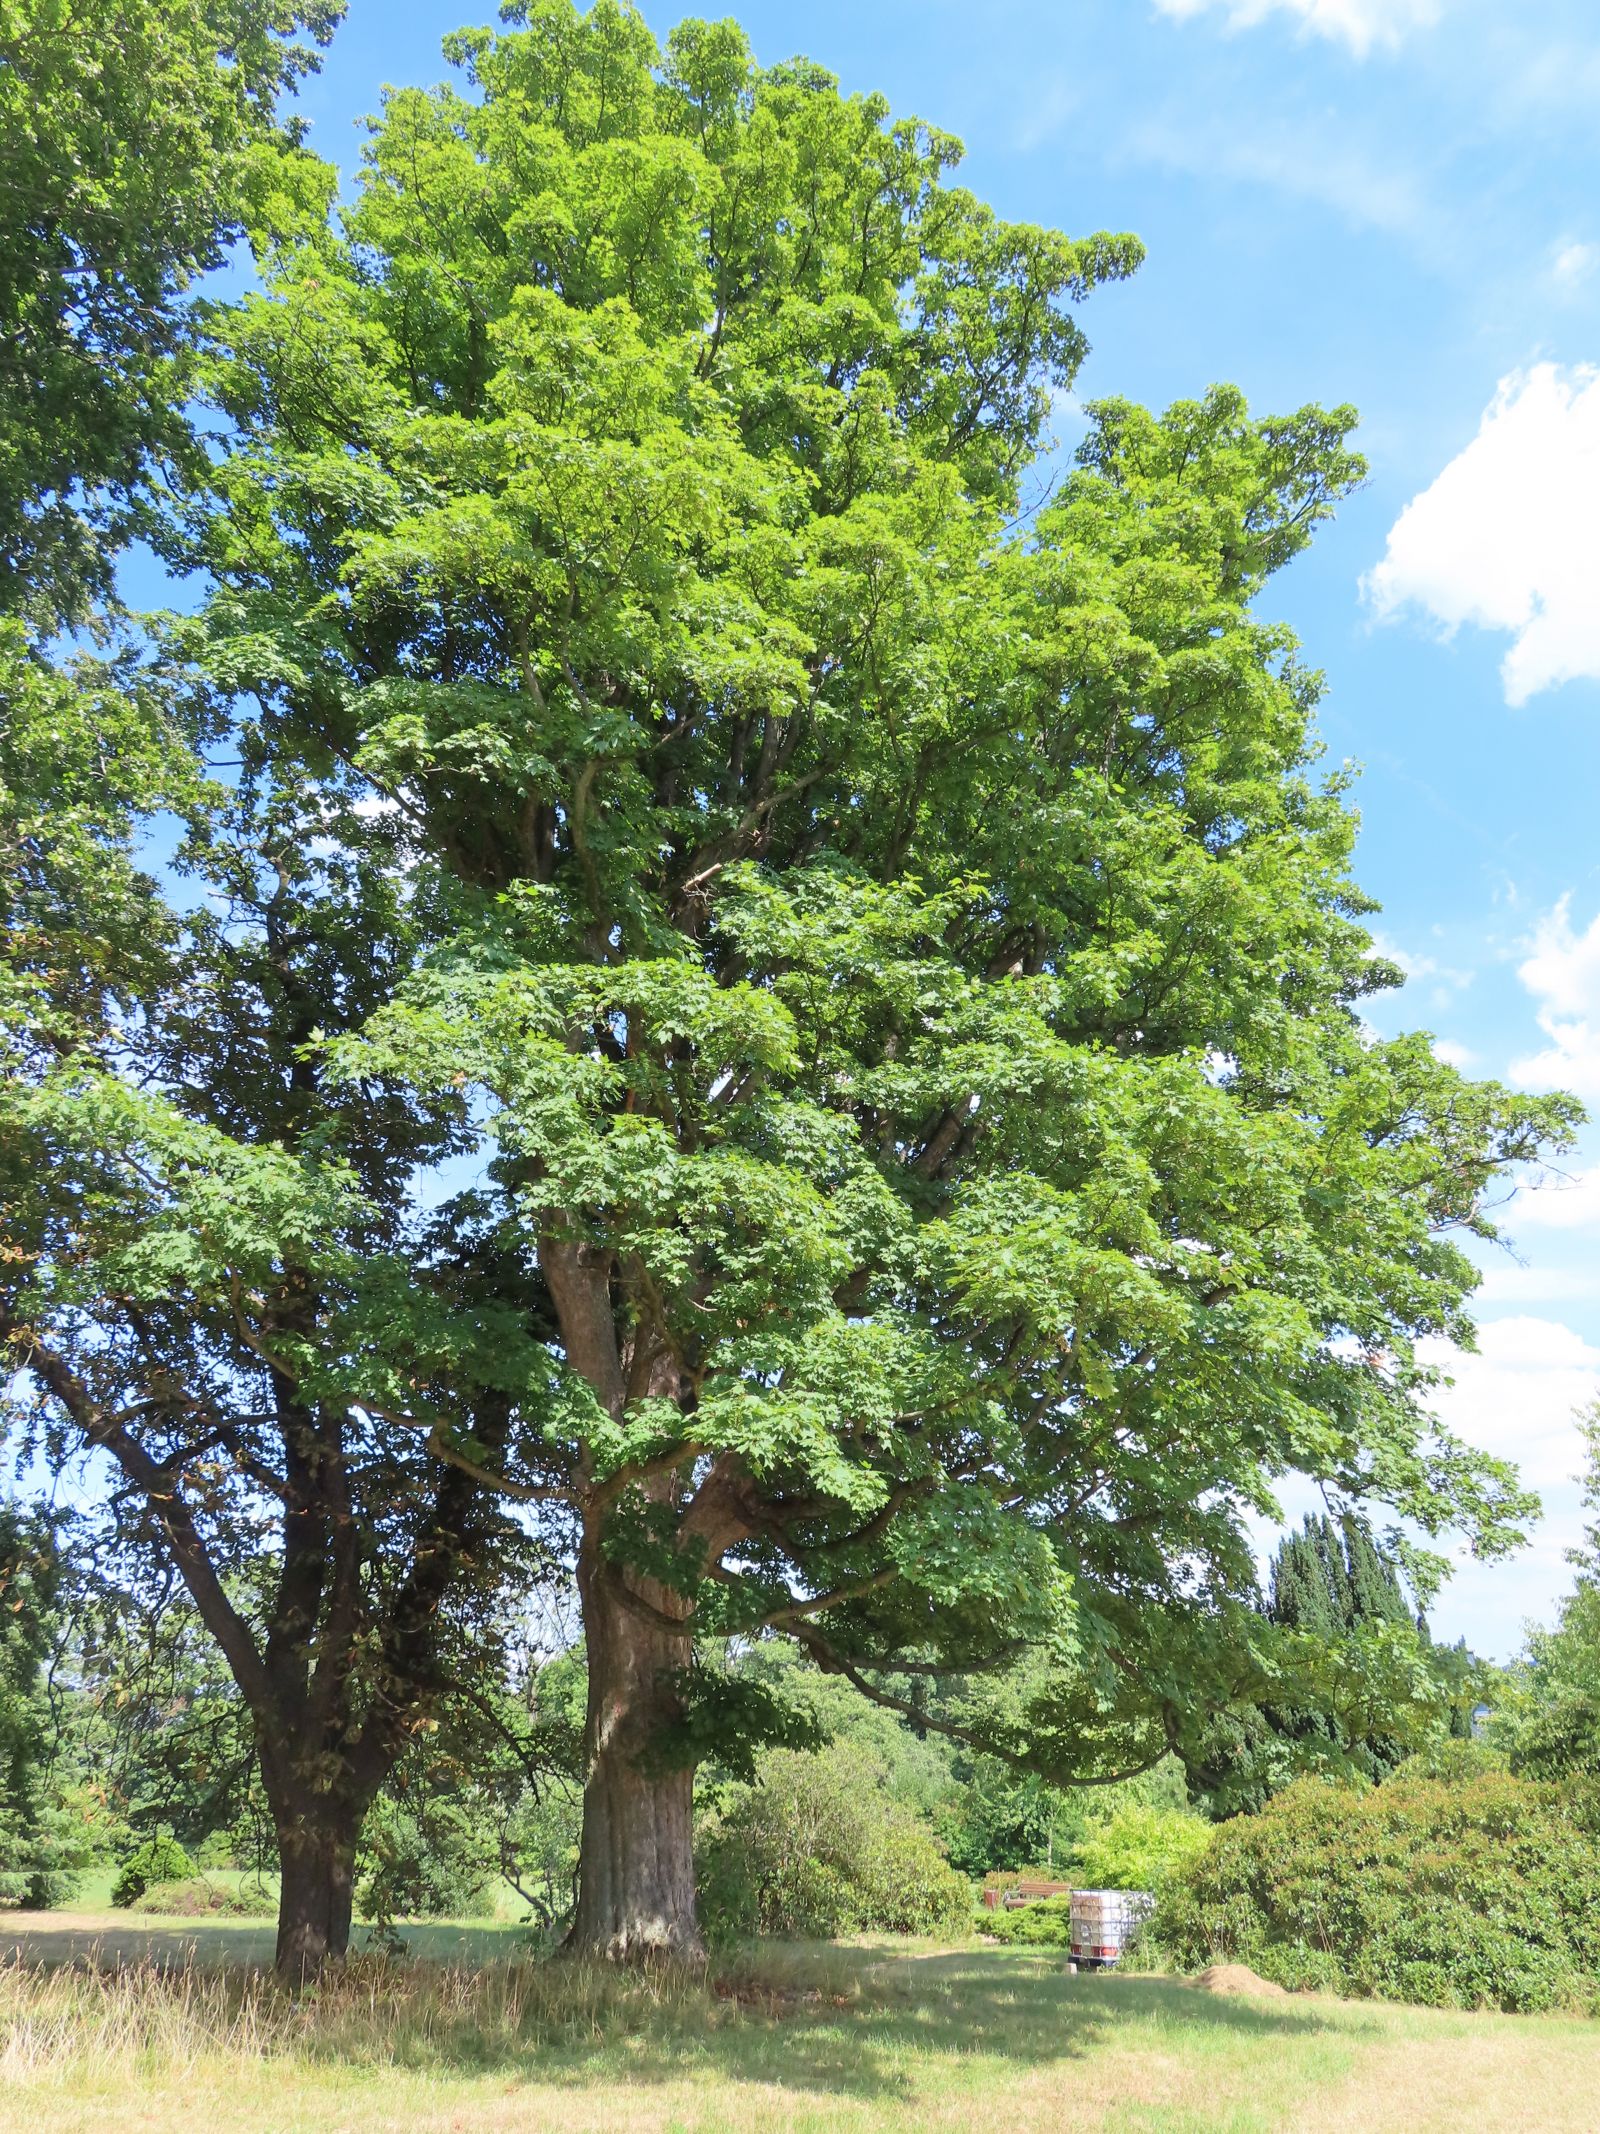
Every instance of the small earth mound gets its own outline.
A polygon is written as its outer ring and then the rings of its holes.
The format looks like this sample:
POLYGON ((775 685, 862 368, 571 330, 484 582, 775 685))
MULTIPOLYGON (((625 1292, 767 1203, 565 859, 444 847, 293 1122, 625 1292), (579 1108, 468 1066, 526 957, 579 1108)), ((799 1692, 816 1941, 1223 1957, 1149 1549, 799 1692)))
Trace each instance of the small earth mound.
POLYGON ((1194 1977, 1191 1983, 1203 1991, 1219 1994, 1264 1997, 1287 1997, 1285 1987, 1262 1977, 1249 1967, 1238 1963, 1211 1964, 1194 1977))

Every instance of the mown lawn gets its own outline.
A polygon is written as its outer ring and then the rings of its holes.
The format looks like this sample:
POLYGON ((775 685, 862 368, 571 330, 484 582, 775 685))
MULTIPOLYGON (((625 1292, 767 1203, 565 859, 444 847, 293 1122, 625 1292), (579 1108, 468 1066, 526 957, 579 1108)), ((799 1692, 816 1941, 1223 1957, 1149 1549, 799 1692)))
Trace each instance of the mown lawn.
MULTIPOLYGON (((563 1964, 359 1960, 317 1999, 294 2006, 245 1963, 176 1963, 104 1973, 26 1968, 60 1920, 35 1929, 10 1920, 0 1950, 20 1940, 23 1959, 0 1973, 0 2127, 80 2134, 199 2128, 206 2134, 365 2134, 549 2130, 554 2134, 825 2134, 837 2129, 1107 2130, 1107 2134, 1212 2134, 1212 2130, 1592 2130, 1600 2125, 1600 2024, 1406 2010, 1304 1997, 1267 2001, 1212 1997, 1173 1979, 1067 1977, 1057 1956, 979 1946, 940 1949, 908 1943, 768 1951, 717 1967, 710 1982, 630 1977, 563 1964)), ((204 1955, 244 1956, 256 1928, 206 1928, 204 1955)), ((172 1958, 195 1936, 156 1929, 152 1945, 172 1958)))

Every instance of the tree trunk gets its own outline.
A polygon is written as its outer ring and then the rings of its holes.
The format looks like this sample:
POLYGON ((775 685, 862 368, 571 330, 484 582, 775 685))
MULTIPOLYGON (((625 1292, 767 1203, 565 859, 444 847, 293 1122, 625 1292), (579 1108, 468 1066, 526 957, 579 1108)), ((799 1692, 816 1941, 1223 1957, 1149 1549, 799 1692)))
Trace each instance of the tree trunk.
POLYGON ((347 1951, 352 1920, 354 1855, 359 1822, 324 1796, 303 1798, 295 1812, 279 1821, 278 1838, 282 1879, 275 1964, 280 1975, 297 1987, 313 1981, 329 1962, 343 1957, 347 1951))
MULTIPOLYGON (((576 1913, 564 1947, 570 1953, 626 1962, 662 1958, 704 1961, 705 1949, 696 1915, 692 1833, 693 1769, 653 1767, 648 1755, 661 1727, 680 1711, 673 1678, 692 1661, 692 1639, 629 1608, 617 1589, 625 1574, 603 1561, 596 1536, 585 1535, 577 1569, 587 1649, 588 1695, 585 1739, 586 1772, 576 1913)), ((662 1613, 673 1613, 676 1597, 653 1581, 639 1579, 633 1589, 646 1605, 662 1613)))

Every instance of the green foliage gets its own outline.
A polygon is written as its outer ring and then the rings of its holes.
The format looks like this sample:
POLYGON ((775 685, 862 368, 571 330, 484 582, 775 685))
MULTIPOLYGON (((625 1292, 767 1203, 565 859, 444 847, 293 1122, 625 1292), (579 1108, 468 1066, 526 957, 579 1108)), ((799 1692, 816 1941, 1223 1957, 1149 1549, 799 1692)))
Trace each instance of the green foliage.
POLYGON ((381 1797, 365 1820, 361 1871, 356 1887, 357 1908, 364 1919, 380 1922, 409 1918, 486 1916, 494 1908, 490 1883, 495 1870, 470 1806, 447 1796, 425 1795, 400 1801, 381 1797))
POLYGON ((997 1907, 993 1910, 983 1909, 977 1916, 977 1927, 982 1934, 1007 1945, 1060 1949, 1071 1947, 1070 1896, 1059 1895, 1009 1909, 997 1907))
POLYGON ((1364 1520, 1350 1513, 1340 1520, 1312 1515, 1281 1543, 1272 1562, 1265 1619, 1278 1630, 1270 1679, 1259 1699, 1218 1715, 1187 1751, 1192 1792, 1213 1814, 1227 1815, 1257 1807, 1297 1776, 1308 1771, 1380 1781, 1435 1731, 1463 1731, 1476 1690, 1477 1668, 1465 1648, 1434 1648, 1421 1612, 1414 1617, 1395 1561, 1380 1553, 1364 1520))
POLYGON ((1315 1984, 1342 1992, 1447 2006, 1527 2010, 1600 2007, 1600 1803, 1590 1794, 1534 1784, 1484 1766, 1467 1745, 1457 1744, 1450 1776, 1435 1779, 1401 1770, 1380 1788, 1365 1790, 1302 1779, 1253 1816, 1218 1827, 1206 1849, 1170 1883, 1150 1930, 1157 1944, 1185 1969, 1224 1959, 1242 1961, 1286 1985, 1315 1984))
POLYGON ((141 1901, 149 1889, 158 1884, 187 1883, 194 1875, 194 1864, 185 1848, 169 1835, 159 1834, 146 1840, 123 1858, 111 1892, 111 1903, 118 1907, 129 1907, 141 1901))
POLYGON ((357 1904, 366 1920, 385 1923, 404 1918, 484 1916, 494 1908, 496 1884, 508 1883, 538 1925, 547 1929, 570 1911, 578 1834, 583 1676, 581 1653, 567 1652, 545 1664, 524 1657, 518 1678, 463 1684, 465 1693, 443 1699, 391 1776, 367 1818, 358 1859, 357 1904))
POLYGON ((1597 1401, 1581 1412, 1577 1419, 1588 1449, 1582 1495, 1592 1515, 1580 1546, 1570 1553, 1579 1573, 1574 1592, 1562 1602, 1555 1626, 1532 1632, 1523 1662, 1500 1681, 1493 1724, 1494 1739, 1509 1751, 1514 1768, 1534 1778, 1559 1778, 1570 1774, 1600 1777, 1600 1405, 1597 1401))
MULTIPOLYGON (((1204 1852, 1211 1839, 1211 1824, 1184 1807, 1145 1796, 1128 1786, 1085 1812, 1082 1827, 1053 1876, 1083 1888, 1135 1890, 1159 1894, 1204 1852)), ((1009 1910, 999 1907, 978 1913, 979 1930, 1009 1944, 1053 1948, 1070 1946, 1070 1899, 1066 1895, 1035 1901, 1009 1910)), ((986 1878, 986 1887, 1015 1885, 1016 1875, 986 1878)))
MULTIPOLYGON (((758 1682, 822 1744, 841 1743, 882 1772, 885 1789, 897 1803, 934 1825, 945 1839, 944 1818, 958 1791, 959 1753, 944 1736, 867 1700, 848 1682, 821 1672, 802 1649, 785 1640, 770 1637, 737 1653, 731 1663, 739 1678, 758 1682)), ((717 1753, 702 1768, 698 1791, 705 1804, 714 1806, 728 1780, 740 1777, 717 1753)), ((920 1694, 926 1706, 939 1706, 937 1686, 922 1678, 895 1683, 913 1702, 920 1694)))
POLYGON ((1300 1533, 1290 1535, 1280 1546, 1271 1568, 1269 1613, 1275 1622, 1330 1639, 1364 1621, 1407 1622, 1411 1615, 1394 1565, 1379 1555, 1368 1530, 1354 1519, 1339 1528, 1327 1517, 1308 1516, 1300 1533))
POLYGON ((801 1750, 819 1748, 827 1737, 815 1714, 788 1701, 757 1675, 743 1674, 698 1661, 675 1676, 675 1710, 672 1719, 657 1731, 648 1751, 649 1764, 656 1769, 695 1768, 714 1756, 721 1771, 738 1781, 752 1782, 760 1750, 773 1746, 801 1750))
POLYGON ((343 8, 332 0, 4 0, 0 7, 0 198, 7 237, 0 259, 0 614, 25 605, 44 617, 76 607, 87 583, 103 582, 86 516, 107 493, 126 502, 154 454, 186 443, 182 409, 191 319, 188 290, 275 190, 294 191, 294 130, 274 121, 276 98, 317 62, 314 53, 287 40, 301 26, 323 43, 343 8))
POLYGON ((1502 1717, 1499 1735, 1510 1742, 1514 1768, 1532 1777, 1550 1779, 1573 1774, 1600 1775, 1600 1688, 1593 1656, 1600 1633, 1600 1609, 1590 1595, 1582 1601, 1568 1601, 1556 1631, 1536 1633, 1531 1641, 1532 1681, 1529 1693, 1502 1717))
POLYGON ((1052 1869, 1081 1834, 1087 1819, 1087 1796, 1054 1786, 1034 1773, 1019 1770, 993 1757, 973 1756, 956 1762, 936 1823, 953 1865, 970 1876, 984 1876, 999 1868, 1041 1862, 1052 1869))
POLYGON ((1211 1825, 1196 1814, 1137 1801, 1126 1801, 1113 1806, 1103 1817, 1092 1818, 1075 1848, 1074 1877, 1090 1888, 1127 1889, 1158 1892, 1204 1850, 1210 1839, 1211 1825))
POLYGON ((816 1755, 777 1749, 762 1756, 754 1783, 736 1790, 704 1823, 696 1843, 702 1910, 707 1930, 718 1936, 826 1937, 866 1930, 916 1934, 964 1932, 971 1906, 969 1886, 945 1861, 928 1826, 886 1793, 882 1768, 858 1753, 840 1745, 816 1755))
POLYGON ((37 1907, 56 1902, 71 1889, 77 1871, 88 1864, 94 1850, 83 1819, 61 1795, 49 1769, 52 1726, 42 1670, 53 1641, 63 1568, 55 1530, 46 1519, 27 1517, 14 1505, 0 1501, 0 1900, 37 1907))
MULTIPOLYGON (((72 1567, 58 1643, 52 1735, 52 1781, 59 1790, 87 1789, 100 1806, 100 1848, 122 1853, 137 1837, 166 1831, 205 1866, 220 1845, 227 1865, 256 1856, 258 1833, 271 1826, 260 1792, 250 1714, 200 1617, 183 1592, 152 1593, 137 1579, 137 1569, 108 1550, 72 1567)), ((93 1528, 83 1522, 74 1538, 87 1554, 93 1528)))

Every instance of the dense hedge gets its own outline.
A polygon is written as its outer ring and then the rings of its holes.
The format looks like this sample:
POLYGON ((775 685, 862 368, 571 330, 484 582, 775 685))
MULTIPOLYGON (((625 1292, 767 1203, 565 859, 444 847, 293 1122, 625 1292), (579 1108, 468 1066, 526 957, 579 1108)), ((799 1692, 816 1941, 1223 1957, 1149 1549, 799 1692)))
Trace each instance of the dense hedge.
POLYGON ((1302 1779, 1254 1815, 1219 1827, 1206 1851, 1173 1878, 1149 1932, 1150 1941, 1183 1968, 1195 1968, 1216 1960, 1240 1960, 1282 1984, 1436 2005, 1514 2010, 1600 2009, 1600 1792, 1531 1783, 1502 1771, 1468 1768, 1455 1779, 1401 1773, 1377 1789, 1358 1790, 1302 1779))
POLYGON ((697 1847, 701 1913, 708 1932, 720 1938, 763 1934, 791 1938, 827 1937, 861 1930, 938 1935, 969 1929, 972 1896, 968 1882, 950 1867, 925 1821, 886 1793, 883 1771, 868 1757, 843 1744, 818 1754, 779 1750, 763 1756, 754 1784, 736 1788, 702 1829, 697 1847))

